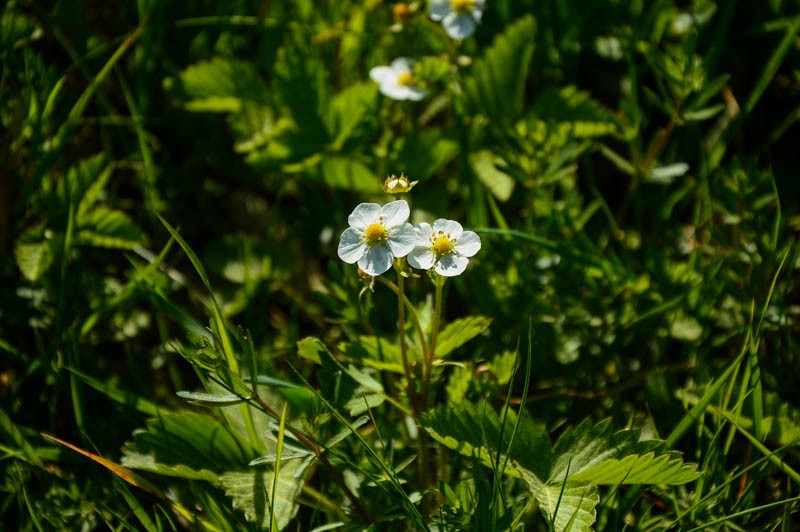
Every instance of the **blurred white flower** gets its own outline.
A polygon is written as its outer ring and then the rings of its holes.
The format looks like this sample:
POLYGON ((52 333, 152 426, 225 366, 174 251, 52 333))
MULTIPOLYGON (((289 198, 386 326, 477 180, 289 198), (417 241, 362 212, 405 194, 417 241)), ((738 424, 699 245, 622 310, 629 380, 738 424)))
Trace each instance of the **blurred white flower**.
POLYGON ((458 40, 462 40, 474 33, 476 26, 481 20, 485 4, 485 0, 431 0, 430 5, 430 18, 435 21, 442 21, 443 26, 450 37, 458 40))
POLYGON ((432 226, 427 223, 422 223, 415 229, 417 238, 416 246, 410 253, 407 259, 409 264, 414 268, 426 270, 433 268, 439 274, 446 277, 457 276, 464 272, 468 263, 468 258, 473 256, 481 249, 481 240, 474 231, 464 231, 459 223, 451 220, 437 219, 432 226))
POLYGON ((370 70, 370 78, 379 84, 379 89, 381 93, 395 100, 411 100, 418 101, 422 99, 427 95, 427 91, 416 86, 414 77, 412 73, 413 60, 404 57, 393 60, 390 66, 381 66, 375 67, 370 70))
POLYGON ((382 206, 372 203, 360 203, 348 217, 349 228, 345 230, 341 236, 338 248, 338 256, 348 264, 358 263, 359 268, 369 275, 374 276, 380 275, 389 270, 395 257, 404 257, 414 248, 417 236, 413 226, 407 222, 410 212, 408 204, 403 200, 397 200, 382 206))

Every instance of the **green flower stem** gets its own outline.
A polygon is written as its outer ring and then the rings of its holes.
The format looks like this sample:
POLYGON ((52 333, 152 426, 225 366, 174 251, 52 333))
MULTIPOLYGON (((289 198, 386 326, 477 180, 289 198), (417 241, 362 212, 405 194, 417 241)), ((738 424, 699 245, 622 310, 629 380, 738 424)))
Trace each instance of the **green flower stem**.
MULTIPOLYGON (((398 267, 397 295, 398 305, 398 318, 399 336, 401 355, 403 367, 407 383, 407 392, 412 409, 416 418, 419 418, 419 411, 414 384, 408 358, 405 328, 405 312, 403 302, 404 296, 404 277, 398 267)), ((403 259, 398 259, 398 266, 402 266, 403 259)))
POLYGON ((432 368, 434 362, 441 319, 442 307, 442 300, 443 288, 446 281, 446 277, 435 275, 434 280, 435 290, 433 322, 431 331, 430 344, 423 369, 423 390, 422 409, 426 410, 428 407, 430 384, 432 368))
POLYGON ((383 276, 379 276, 375 278, 385 285, 400 298, 408 311, 415 329, 416 329, 419 337, 419 341, 423 352, 423 360, 427 360, 427 343, 425 339, 424 331, 421 325, 415 308, 404 294, 401 296, 397 285, 387 279, 383 276))
MULTIPOLYGON (((404 283, 405 279, 398 268, 398 282, 396 286, 382 276, 377 277, 396 294, 398 299, 398 324, 400 331, 400 343, 403 366, 408 386, 407 386, 409 398, 416 420, 420 419, 420 407, 417 400, 410 368, 408 361, 405 334, 404 304, 408 308, 415 327, 419 335, 423 353, 423 361, 427 360, 426 345, 424 334, 417 315, 416 310, 404 294, 404 283)), ((424 430, 420 426, 417 431, 418 449, 417 472, 422 491, 426 490, 430 484, 428 450, 424 430)))

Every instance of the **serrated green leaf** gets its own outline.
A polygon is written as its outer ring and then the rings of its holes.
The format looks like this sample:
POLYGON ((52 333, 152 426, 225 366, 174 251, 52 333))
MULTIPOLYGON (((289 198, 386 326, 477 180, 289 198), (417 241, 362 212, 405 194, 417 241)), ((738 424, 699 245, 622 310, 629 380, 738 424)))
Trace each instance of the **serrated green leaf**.
POLYGON ((374 378, 366 372, 359 369, 352 365, 349 365, 346 370, 349 375, 365 389, 375 393, 383 394, 384 389, 382 383, 374 378))
POLYGON ((469 368, 455 367, 448 380, 446 387, 448 402, 452 404, 457 404, 463 401, 469 388, 469 384, 473 379, 473 371, 469 368))
MULTIPOLYGON (((394 373, 403 374, 402 359, 399 346, 382 338, 371 336, 360 336, 357 342, 344 343, 340 346, 340 350, 349 357, 356 359, 363 365, 383 371, 390 371, 394 373)), ((409 345, 408 357, 411 362, 420 360, 419 349, 409 345)))
POLYGON ((332 99, 327 116, 327 126, 333 138, 331 149, 338 152, 345 143, 353 134, 364 118, 374 116, 377 103, 377 89, 375 83, 370 82, 351 85, 335 95, 332 99))
POLYGON ((561 483, 569 471, 569 477, 609 459, 620 458, 637 450, 636 446, 639 439, 639 430, 625 430, 614 433, 609 418, 594 425, 591 420, 587 419, 577 426, 566 429, 553 448, 555 458, 552 465, 548 479, 548 483, 561 483))
POLYGON ((337 406, 349 408, 348 402, 362 393, 371 394, 369 390, 360 385, 333 356, 318 338, 308 337, 297 342, 299 356, 315 362, 322 366, 318 374, 318 379, 321 384, 321 393, 324 398, 337 406))
POLYGON ((580 90, 573 86, 556 89, 552 88, 543 90, 537 97, 530 109, 530 114, 540 120, 547 122, 555 122, 568 127, 571 138, 587 138, 605 135, 615 132, 618 128, 616 118, 613 112, 592 99, 588 93, 580 90))
POLYGON ((302 386, 286 381, 263 375, 258 375, 257 380, 258 384, 267 386, 276 391, 282 396, 286 398, 293 406, 303 412, 307 412, 313 407, 315 395, 314 392, 302 386))
POLYGON ((497 36, 492 44, 474 64, 469 77, 465 81, 465 90, 471 110, 476 113, 482 113, 501 128, 508 128, 520 114, 523 108, 523 103, 525 84, 534 50, 536 25, 532 16, 525 16, 507 27, 503 33, 497 36))
POLYGON ((122 466, 123 465, 132 469, 137 469, 147 471, 165 476, 196 480, 203 480, 211 482, 216 482, 218 474, 198 466, 197 468, 178 463, 166 464, 159 461, 155 454, 142 453, 132 449, 123 450, 122 466))
POLYGON ((500 385, 505 385, 510 381, 514 373, 514 370, 517 358, 516 352, 512 351, 506 351, 494 357, 491 362, 491 369, 500 385))
POLYGON ((396 174, 402 172, 413 180, 425 179, 433 175, 453 159, 459 152, 459 145, 457 141, 447 136, 441 131, 433 128, 420 131, 416 131, 405 138, 399 150, 391 155, 390 166, 396 174))
POLYGON ((228 406, 243 403, 247 399, 235 394, 213 394, 201 392, 179 391, 175 393, 181 398, 194 403, 207 406, 228 406))
POLYGON ((220 476, 219 480, 228 496, 232 499, 234 507, 243 512, 248 520, 260 528, 268 528, 271 520, 270 508, 274 508, 274 522, 279 530, 286 528, 298 510, 299 506, 296 502, 302 488, 303 480, 294 476, 293 468, 283 468, 278 475, 274 501, 268 500, 276 479, 272 470, 256 469, 244 471, 230 471, 220 476))
POLYGON ((538 478, 532 475, 526 469, 521 469, 522 476, 539 504, 548 521, 553 523, 555 532, 569 531, 574 532, 590 532, 596 519, 596 507, 599 502, 599 492, 596 486, 587 483, 567 482, 562 489, 562 484, 541 484, 538 478))
POLYGON ((619 484, 626 475, 625 483, 639 482, 656 483, 685 483, 696 479, 699 475, 694 464, 685 464, 675 453, 656 456, 653 452, 660 442, 638 442, 639 431, 627 430, 614 433, 609 420, 594 424, 588 420, 566 430, 552 449, 544 428, 535 424, 527 417, 522 419, 511 444, 511 429, 518 423, 513 411, 509 411, 504 430, 501 417, 488 406, 478 408, 468 403, 462 403, 456 406, 441 408, 422 416, 422 425, 438 442, 466 456, 473 456, 489 468, 497 469, 498 448, 501 464, 508 457, 508 467, 503 472, 523 479, 548 519, 553 522, 555 530, 589 531, 594 523, 599 498, 597 484, 619 484))
POLYGON ((167 81, 167 87, 175 98, 186 100, 185 106, 188 110, 198 112, 236 112, 242 108, 243 102, 247 101, 266 106, 268 102, 268 89, 256 70, 253 63, 222 57, 215 57, 210 60, 193 65, 181 72, 176 79, 167 81))
POLYGON ((349 412, 351 416, 355 416, 360 415, 369 410, 375 408, 383 403, 385 398, 384 394, 360 394, 356 393, 354 397, 347 402, 344 406, 349 412))
POLYGON ((459 319, 449 324, 440 332, 436 352, 437 357, 442 358, 446 356, 456 349, 460 347, 487 329, 491 323, 493 319, 482 316, 473 316, 465 318, 459 319))
POLYGON ((103 207, 97 207, 84 215, 79 221, 77 240, 80 244, 102 247, 124 249, 132 249, 142 242, 142 232, 125 213, 103 207))
POLYGON ((51 234, 43 229, 42 225, 25 232, 16 242, 14 248, 14 253, 17 264, 24 277, 31 282, 37 282, 50 267, 64 246, 64 237, 62 233, 51 234))
POLYGON ((297 342, 298 356, 306 359, 321 365, 330 358, 330 354, 321 340, 313 337, 308 337, 297 342))
POLYGON ((478 178, 483 184, 498 200, 503 202, 508 200, 511 196, 513 192, 515 184, 513 178, 499 169, 497 165, 502 163, 502 159, 487 150, 484 150, 471 154, 469 158, 471 166, 478 178))
POLYGON ((300 41, 305 33, 299 28, 295 28, 287 42, 278 50, 275 68, 275 84, 298 129, 298 135, 294 142, 303 142, 306 146, 305 154, 317 153, 330 139, 329 131, 322 119, 330 105, 330 91, 327 70, 318 57, 314 48, 309 48, 300 41))
POLYGON ((70 185, 73 199, 78 205, 76 219, 79 225, 86 215, 102 196, 105 187, 111 175, 111 166, 107 157, 103 154, 98 154, 82 161, 77 165, 70 168, 67 175, 67 180, 70 185))
MULTIPOLYGON (((526 415, 521 420, 509 452, 512 430, 517 422, 517 416, 512 410, 508 410, 505 423, 495 410, 488 405, 476 406, 468 402, 463 402, 457 405, 439 408, 422 416, 422 426, 432 437, 446 446, 466 456, 477 456, 485 466, 491 467, 499 446, 502 456, 508 454, 521 467, 527 468, 541 478, 546 477, 552 458, 549 439, 543 425, 536 423, 526 415)), ((505 472, 519 477, 518 469, 513 467, 505 472)))
POLYGON ((570 481, 587 482, 598 485, 641 484, 668 485, 676 485, 688 483, 700 477, 702 473, 698 471, 696 465, 684 463, 681 457, 675 455, 665 454, 658 456, 653 452, 645 454, 627 456, 621 459, 610 459, 568 477, 570 481))
POLYGON ((159 416, 148 421, 145 429, 134 432, 134 439, 126 443, 123 448, 122 466, 150 471, 164 475, 215 481, 220 472, 234 468, 245 467, 251 460, 259 455, 258 451, 232 431, 215 419, 207 415, 193 412, 160 412, 159 416))
POLYGON ((237 153, 248 153, 263 147, 270 141, 276 128, 277 121, 271 108, 245 101, 241 103, 241 108, 236 112, 231 113, 228 117, 228 122, 237 139, 233 147, 237 153))
POLYGON ((324 183, 333 188, 340 189, 367 192, 377 190, 380 181, 373 171, 363 163, 355 159, 347 157, 331 156, 327 156, 322 158, 318 168, 318 173, 319 177, 324 183))

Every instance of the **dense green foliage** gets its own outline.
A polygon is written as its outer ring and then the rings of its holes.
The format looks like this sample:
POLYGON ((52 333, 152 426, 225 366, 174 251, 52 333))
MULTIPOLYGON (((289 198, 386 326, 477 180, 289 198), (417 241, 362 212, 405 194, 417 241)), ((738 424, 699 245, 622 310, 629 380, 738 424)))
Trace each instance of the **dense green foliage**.
POLYGON ((0 357, 0 521, 3 529, 414 530, 795 530, 800 499, 800 366, 798 280, 800 68, 799 1, 488 0, 476 32, 459 42, 429 16, 430 3, 370 0, 133 2, 7 0, 0 19, 0 357), (483 247, 463 274, 445 281, 398 263, 384 275, 370 279, 337 258, 337 244, 357 203, 389 203, 383 179, 403 173, 418 184, 406 195, 413 223, 453 218, 480 235, 483 247), (419 101, 394 101, 370 77, 370 70, 400 57, 414 58, 413 81, 427 95, 419 101))

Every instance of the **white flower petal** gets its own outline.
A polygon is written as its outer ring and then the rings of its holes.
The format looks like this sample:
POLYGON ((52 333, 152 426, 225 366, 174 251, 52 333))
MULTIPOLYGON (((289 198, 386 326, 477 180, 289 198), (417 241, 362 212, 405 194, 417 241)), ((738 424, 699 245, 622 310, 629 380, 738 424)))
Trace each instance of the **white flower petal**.
POLYGON ((400 85, 395 82, 387 82, 382 84, 381 84, 379 88, 380 92, 386 96, 395 100, 400 100, 400 101, 409 99, 409 91, 407 86, 400 85))
POLYGON ((378 204, 372 203, 360 203, 348 217, 348 223, 352 228, 359 229, 363 232, 369 225, 377 222, 381 208, 378 204))
POLYGON ((424 270, 428 270, 434 265, 435 259, 434 253, 426 247, 419 246, 413 249, 407 257, 408 263, 414 268, 424 270))
POLYGON ((340 259, 349 264, 353 264, 363 257, 367 249, 367 245, 362 242, 363 233, 353 228, 348 228, 342 233, 338 247, 338 255, 340 259))
POLYGON ((380 84, 385 83, 389 81, 396 81, 397 77, 397 73, 391 68, 387 66, 379 66, 371 69, 369 75, 372 80, 380 84))
POLYGON ((481 248, 481 242, 479 237, 474 231, 464 231, 457 241, 454 247, 455 251, 460 255, 466 257, 473 257, 481 248))
POLYGON ((417 236, 413 227, 410 223, 406 223, 390 230, 387 244, 394 257, 403 257, 409 254, 417 245, 417 236))
POLYGON ((453 12, 452 12, 443 18, 442 23, 449 36, 458 40, 462 40, 470 35, 474 32, 476 23, 472 16, 453 12))
POLYGON ((485 5, 485 0, 476 0, 475 2, 474 9, 471 14, 475 21, 480 23, 485 5))
POLYGON ((390 229, 403 224, 408 220, 410 213, 409 204, 404 200, 398 200, 386 204, 381 209, 380 215, 383 219, 384 226, 390 229))
POLYGON ((428 247, 430 244, 430 239, 433 232, 433 229, 431 225, 425 222, 423 222, 414 228, 417 235, 417 245, 428 247))
POLYGON ((428 92, 427 90, 414 87, 406 86, 407 94, 406 99, 414 101, 419 101, 423 99, 427 96, 428 92))
POLYGON ((381 275, 390 269, 392 265, 393 258, 391 253, 387 247, 382 245, 375 245, 367 250, 366 254, 358 261, 358 265, 366 274, 373 276, 381 275))
POLYGON ((391 68, 394 72, 395 78, 403 73, 411 73, 414 61, 405 57, 401 57, 394 60, 390 65, 391 68))
POLYGON ((460 223, 452 220, 442 219, 437 219, 433 225, 433 231, 437 233, 442 230, 445 234, 449 234, 451 239, 456 239, 460 238, 463 232, 463 229, 460 223))
POLYGON ((430 5, 430 18, 435 21, 439 21, 449 13, 451 12, 450 0, 431 0, 430 5))
POLYGON ((447 277, 457 276, 464 272, 469 261, 466 257, 459 256, 455 254, 450 254, 442 257, 436 262, 435 271, 441 275, 447 277))

